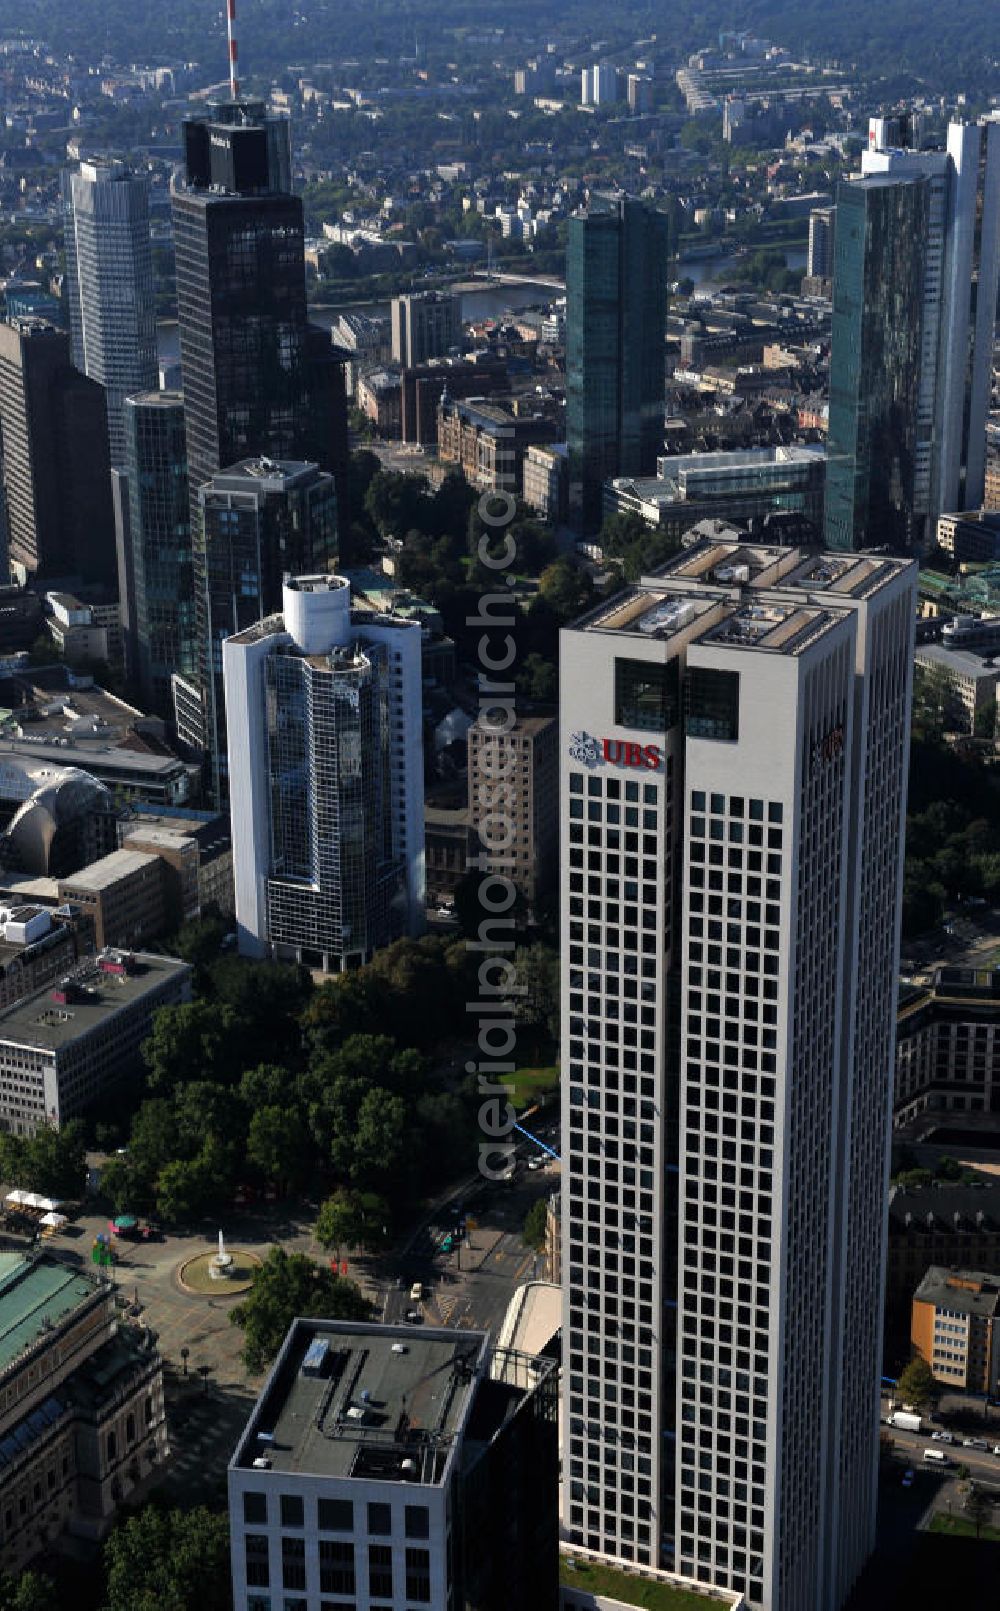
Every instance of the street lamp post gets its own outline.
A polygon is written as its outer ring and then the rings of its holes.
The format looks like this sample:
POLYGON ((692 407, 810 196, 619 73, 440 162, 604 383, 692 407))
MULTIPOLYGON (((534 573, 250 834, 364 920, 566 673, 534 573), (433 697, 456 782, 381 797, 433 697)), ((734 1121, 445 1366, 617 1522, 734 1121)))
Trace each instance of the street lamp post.
POLYGON ((190 1353, 190 1349, 186 1346, 182 1346, 180 1350, 180 1355, 182 1360, 183 1376, 187 1378, 188 1370, 188 1360, 190 1353))

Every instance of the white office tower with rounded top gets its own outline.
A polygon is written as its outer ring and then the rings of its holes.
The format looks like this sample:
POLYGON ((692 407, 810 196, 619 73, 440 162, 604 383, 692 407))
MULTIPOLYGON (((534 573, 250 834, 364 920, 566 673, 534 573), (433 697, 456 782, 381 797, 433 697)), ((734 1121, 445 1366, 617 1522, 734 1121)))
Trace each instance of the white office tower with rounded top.
POLYGON ((378 948, 421 930, 424 912, 421 632, 418 624, 353 606, 348 581, 333 574, 285 578, 282 613, 226 640, 223 646, 238 939, 243 955, 299 961, 320 971, 338 971, 366 963, 378 948))

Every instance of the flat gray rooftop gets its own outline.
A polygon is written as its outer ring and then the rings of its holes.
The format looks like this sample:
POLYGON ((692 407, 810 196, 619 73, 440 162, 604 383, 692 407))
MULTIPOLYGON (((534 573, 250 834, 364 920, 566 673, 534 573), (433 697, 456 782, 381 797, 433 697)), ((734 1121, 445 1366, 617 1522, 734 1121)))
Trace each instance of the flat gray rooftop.
POLYGON ((60 881, 63 889, 69 891, 67 898, 72 900, 74 892, 100 893, 124 878, 144 870, 158 860, 155 856, 133 849, 123 848, 112 852, 83 868, 75 874, 60 881))
POLYGON ((795 654, 836 622, 847 601, 867 599, 895 581, 910 562, 873 556, 820 553, 710 536, 687 547, 630 587, 596 606, 573 625, 575 630, 621 632, 634 637, 663 640, 685 631, 692 640, 723 641, 795 654))
POLYGON ((67 976, 83 986, 85 993, 81 999, 62 1004, 53 999, 54 983, 14 1004, 0 1013, 0 1044, 11 1043, 43 1050, 57 1050, 98 1028, 116 1013, 140 1000, 150 991, 170 979, 178 979, 190 972, 189 965, 179 959, 148 953, 138 953, 134 973, 117 975, 100 971, 95 957, 67 971, 67 976))
POLYGON ((996 1315, 1000 1298, 1000 1277, 979 1271, 950 1270, 940 1266, 930 1266, 915 1294, 915 1300, 932 1304, 939 1309, 947 1309, 956 1313, 988 1319, 996 1315))
POLYGON ((305 1475, 406 1482, 429 1485, 441 1483, 452 1447, 468 1416, 488 1342, 487 1334, 408 1326, 385 1326, 302 1319, 295 1321, 232 1461, 234 1468, 251 1469, 255 1459, 267 1459, 272 1470, 305 1475))
POLYGON ((179 757, 129 749, 113 742, 35 738, 0 739, 0 753, 27 757, 63 767, 73 766, 99 774, 100 769, 112 769, 142 777, 151 776, 171 778, 185 768, 179 757))
POLYGON ((1000 668, 995 664, 993 656, 981 655, 971 650, 952 649, 943 644, 931 643, 916 646, 915 660, 918 665, 939 667, 954 674, 976 681, 982 680, 995 681, 1000 677, 1000 668))

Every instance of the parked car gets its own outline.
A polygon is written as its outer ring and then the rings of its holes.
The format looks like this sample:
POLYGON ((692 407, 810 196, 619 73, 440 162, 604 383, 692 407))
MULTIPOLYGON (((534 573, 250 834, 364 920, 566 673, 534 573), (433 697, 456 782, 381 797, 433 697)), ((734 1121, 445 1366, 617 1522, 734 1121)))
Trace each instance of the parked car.
POLYGON ((989 1452, 989 1446, 985 1440, 976 1438, 967 1438, 963 1440, 962 1447, 974 1449, 984 1452, 989 1452))
POLYGON ((955 1436, 949 1432, 940 1430, 936 1430, 931 1435, 933 1441, 951 1444, 955 1443, 955 1436))
POLYGON ((545 1167, 547 1160, 544 1156, 537 1155, 531 1157, 528 1161, 528 1166, 529 1171, 538 1171, 545 1167))
POLYGON ((416 1309, 408 1309, 405 1315, 405 1321, 410 1324, 421 1324, 423 1320, 423 1316, 421 1311, 416 1309))

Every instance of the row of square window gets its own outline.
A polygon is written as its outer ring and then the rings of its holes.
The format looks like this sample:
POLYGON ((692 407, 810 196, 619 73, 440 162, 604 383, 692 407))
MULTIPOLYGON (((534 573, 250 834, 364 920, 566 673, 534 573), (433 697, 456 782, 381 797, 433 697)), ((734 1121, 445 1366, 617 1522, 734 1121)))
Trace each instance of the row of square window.
POLYGON ((584 776, 579 773, 572 773, 569 778, 569 791, 571 795, 579 795, 585 792, 590 797, 599 797, 603 795, 610 799, 622 799, 634 803, 641 799, 647 804, 656 804, 659 791, 657 785, 649 783, 640 784, 636 781, 630 780, 624 782, 615 778, 604 779, 592 774, 586 777, 586 792, 584 789, 584 776))
MULTIPOLYGON (((321 1593, 353 1595, 357 1592, 357 1572, 355 1546, 348 1541, 321 1540, 319 1544, 319 1587, 321 1593)), ((406 1548, 405 1557, 405 1594, 408 1600, 429 1604, 431 1599, 430 1554, 426 1549, 406 1548)), ((393 1551, 390 1546, 369 1545, 367 1553, 369 1595, 390 1600, 394 1594, 393 1551)), ((248 1533, 244 1537, 246 1583, 252 1588, 268 1588, 271 1581, 268 1536, 248 1533)), ((281 1562, 282 1587, 305 1590, 307 1582, 304 1537, 285 1535, 282 1539, 281 1562)))
MULTIPOLYGON (((642 1549, 650 1546, 650 1529, 641 1525, 634 1529, 629 1521, 621 1521, 620 1530, 616 1536, 606 1535, 602 1538, 599 1532, 591 1531, 585 1534, 582 1530, 583 1518, 582 1508, 574 1507, 570 1510, 574 1528, 570 1535, 571 1543, 598 1552, 602 1551, 609 1556, 621 1558, 623 1554, 622 1542, 624 1538, 635 1542, 642 1549)), ((600 1526, 600 1516, 591 1511, 587 1519, 592 1529, 600 1526)), ((566 1603, 567 1611, 571 1611, 576 1603, 571 1598, 566 1603)), ((588 1604, 594 1603, 588 1599, 588 1604)))
MULTIPOLYGON (((658 810, 649 806, 641 808, 637 805, 628 805, 623 808, 618 804, 594 799, 587 802, 586 808, 582 799, 571 799, 569 803, 570 843, 582 843, 582 829, 579 825, 585 820, 594 825, 606 824, 613 827, 640 828, 647 832, 654 833, 658 830, 660 817, 658 810)), ((669 812, 666 820, 669 826, 669 812)))
POLYGON ((727 797, 719 793, 709 793, 693 789, 690 798, 690 809, 692 813, 709 813, 713 816, 747 817, 751 822, 762 822, 766 819, 770 824, 780 824, 783 820, 783 805, 779 802, 766 802, 760 799, 734 796, 727 797))
MULTIPOLYGON (((707 819, 701 816, 692 816, 689 821, 689 838, 692 842, 707 839, 718 844, 742 845, 746 844, 755 849, 766 847, 771 851, 781 850, 783 846, 783 829, 779 827, 765 827, 755 824, 744 825, 742 821, 715 819, 707 819)), ((692 844, 692 859, 694 856, 694 849, 692 844)))
POLYGON ((688 878, 693 887, 704 887, 695 880, 696 873, 704 873, 706 862, 710 873, 721 869, 725 866, 732 871, 739 872, 746 871, 749 875, 756 876, 765 874, 772 879, 780 879, 783 869, 783 858, 779 852, 764 852, 752 849, 745 853, 732 849, 724 856, 722 845, 692 841, 689 847, 688 878))
MULTIPOLYGON (((320 1498, 316 1501, 315 1524, 318 1531, 355 1533, 355 1506, 352 1500, 320 1498)), ((268 1495, 266 1491, 245 1490, 243 1494, 243 1521, 249 1525, 268 1525, 268 1495)), ((281 1494, 279 1498, 280 1525, 284 1528, 304 1528, 306 1523, 304 1498, 299 1495, 281 1494)), ((393 1507, 387 1503, 369 1503, 366 1508, 367 1532, 373 1536, 389 1536, 393 1529, 393 1507)), ((403 1514, 405 1537, 419 1539, 429 1538, 429 1508, 421 1505, 405 1505, 403 1514)))

